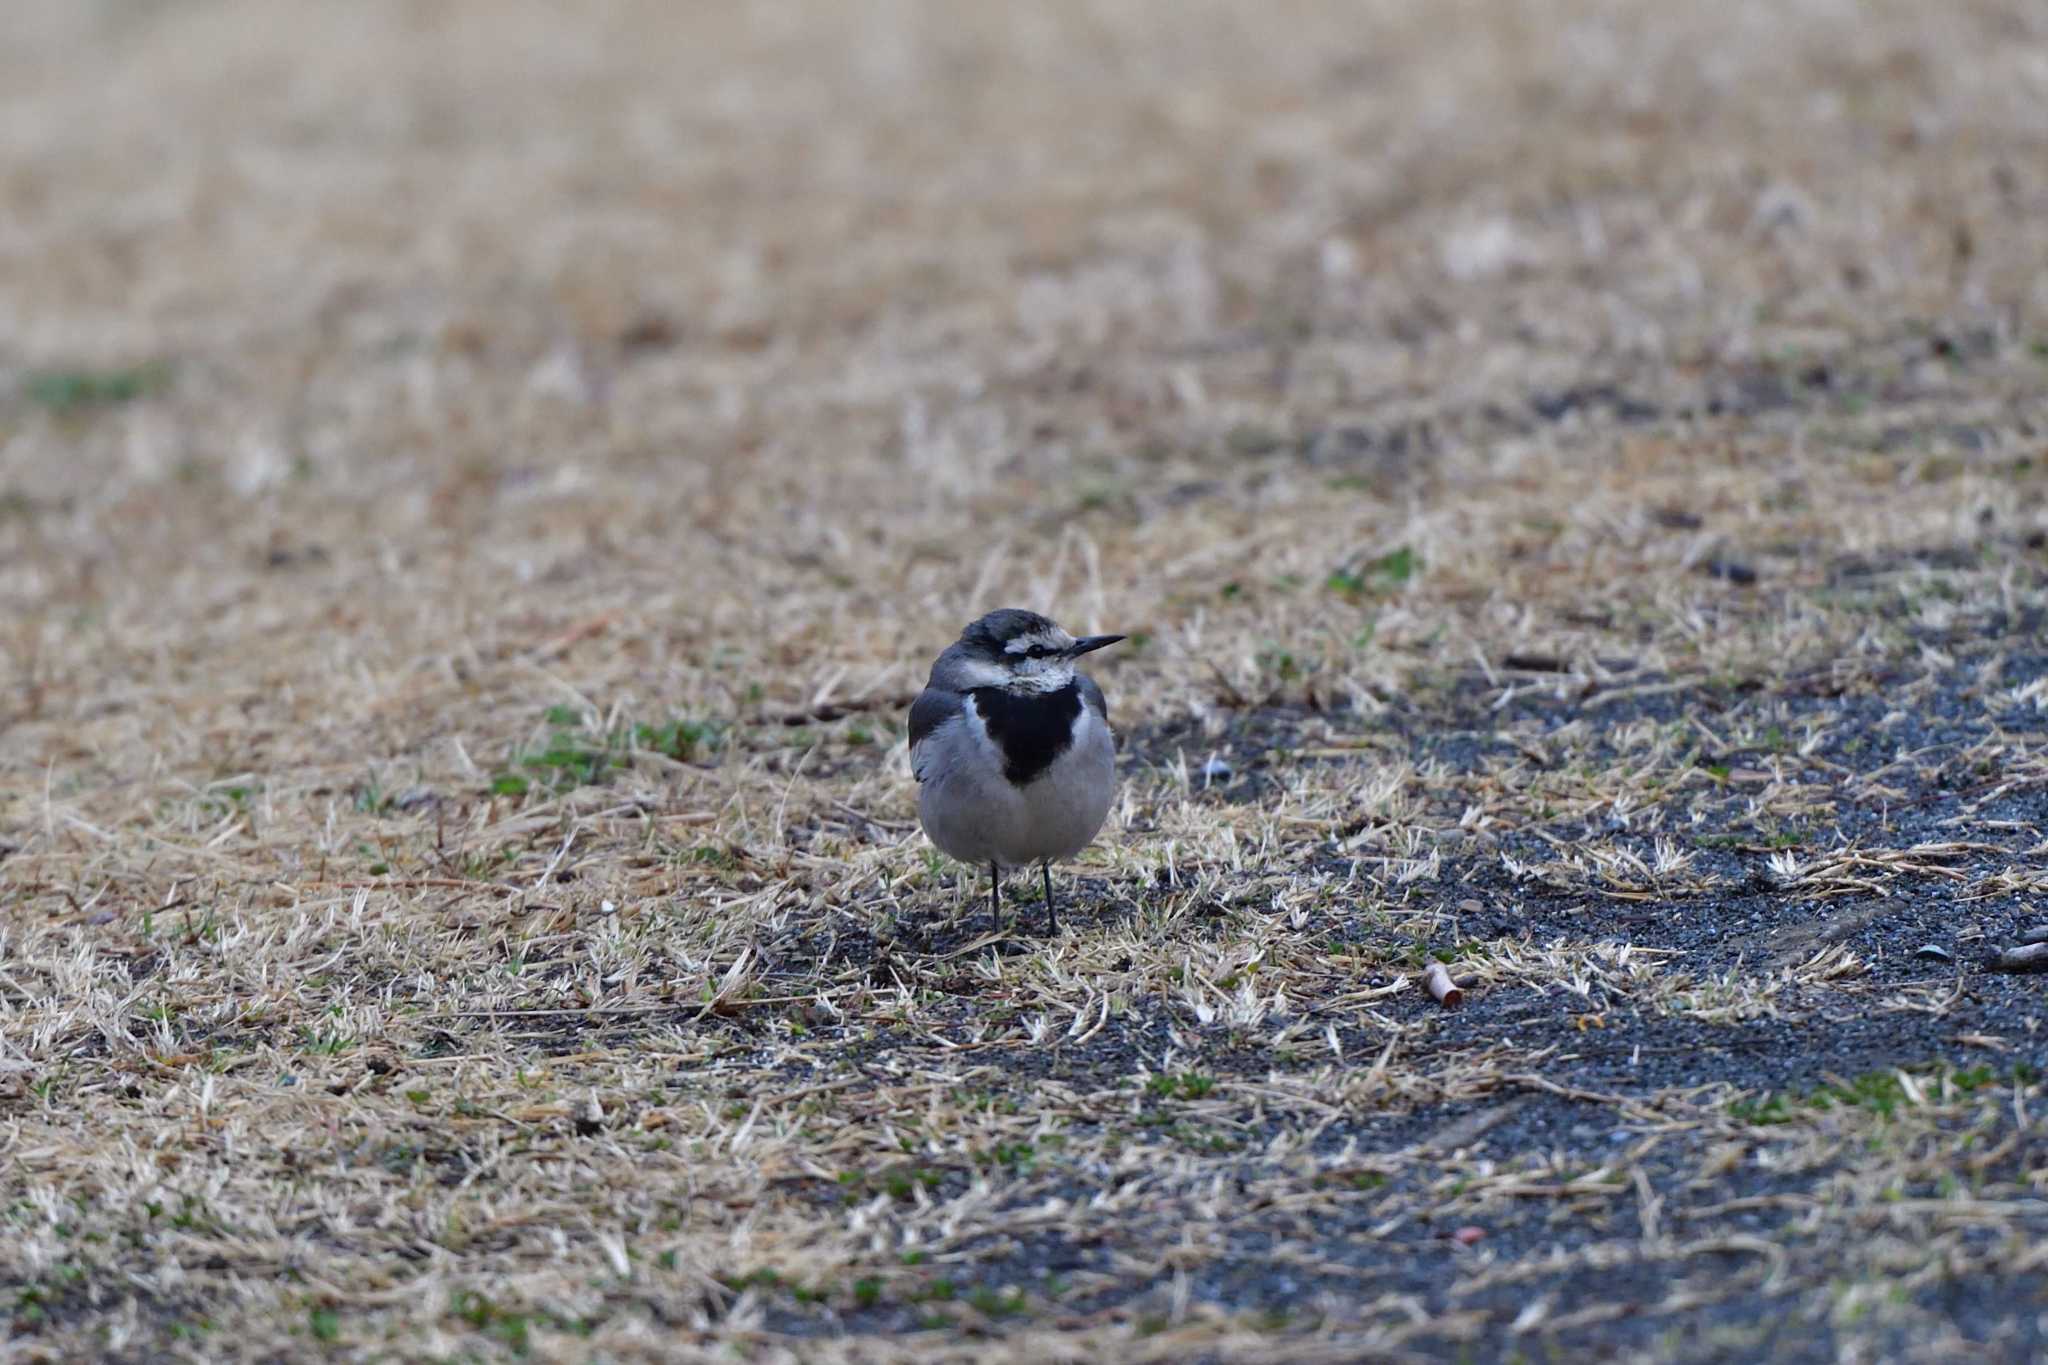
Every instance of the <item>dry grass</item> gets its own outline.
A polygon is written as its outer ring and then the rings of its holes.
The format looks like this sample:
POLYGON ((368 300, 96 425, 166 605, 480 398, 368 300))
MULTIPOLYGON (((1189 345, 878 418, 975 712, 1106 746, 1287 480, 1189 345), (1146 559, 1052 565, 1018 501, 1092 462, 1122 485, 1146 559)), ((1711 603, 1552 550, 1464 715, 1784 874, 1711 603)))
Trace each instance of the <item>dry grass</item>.
POLYGON ((2029 3, 1527 3, 596 6, 53 1, 12 7, 0 68, 0 1071, 0 1355, 129 1358, 1359 1359, 1608 1350, 1651 1358, 2026 1357, 2048 1337, 2042 995, 1974 963, 2047 908, 2044 603, 2048 27, 2029 3), (1124 743, 1127 791, 1054 939, 984 935, 977 893, 916 834, 901 715, 928 659, 972 613, 1009 602, 1135 638, 1100 669, 1124 743), (1432 954, 1457 961, 1466 1008, 1441 1013, 1414 984, 1432 954))

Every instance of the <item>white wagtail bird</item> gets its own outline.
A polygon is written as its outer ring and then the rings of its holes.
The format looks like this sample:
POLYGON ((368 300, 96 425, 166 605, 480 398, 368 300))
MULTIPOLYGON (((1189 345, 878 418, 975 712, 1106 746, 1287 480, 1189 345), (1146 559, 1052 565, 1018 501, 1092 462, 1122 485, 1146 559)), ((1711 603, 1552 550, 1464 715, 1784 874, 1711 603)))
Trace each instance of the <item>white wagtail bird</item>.
POLYGON ((1075 638, 1044 615, 1008 607, 991 612, 966 627, 957 641, 939 655, 908 717, 912 767, 920 787, 918 806, 922 826, 937 848, 966 864, 991 868, 991 923, 999 927, 1002 870, 1040 864, 1043 873, 1049 930, 1058 928, 1049 863, 1077 855, 1099 832, 1114 795, 1114 744, 1100 687, 1074 666, 1078 657, 1126 638, 1118 634, 1075 638))

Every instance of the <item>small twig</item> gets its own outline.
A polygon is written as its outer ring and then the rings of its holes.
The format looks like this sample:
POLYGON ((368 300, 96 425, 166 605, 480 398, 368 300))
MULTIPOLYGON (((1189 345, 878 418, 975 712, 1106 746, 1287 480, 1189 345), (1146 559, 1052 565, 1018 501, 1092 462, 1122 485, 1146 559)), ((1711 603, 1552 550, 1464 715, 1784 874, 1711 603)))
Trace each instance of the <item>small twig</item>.
POLYGON ((566 653, 576 644, 585 639, 604 633, 614 623, 615 615, 607 613, 584 621, 562 632, 534 648, 525 658, 527 663, 538 663, 551 661, 566 653))
POLYGON ((762 719, 791 727, 835 721, 851 714, 868 713, 881 710, 900 710, 909 708, 916 699, 915 694, 897 694, 856 700, 823 703, 813 707, 762 719))
POLYGON ((1252 705, 1245 696, 1229 679, 1215 662, 1205 656, 1203 661, 1225 692, 1231 704, 1240 709, 1247 709, 1252 705))
POLYGON ((915 827, 906 823, 877 821, 849 805, 836 799, 828 798, 829 804, 843 813, 875 832, 882 833, 907 831, 915 827))
POLYGON ((506 1020, 557 1017, 630 1017, 679 1012, 688 1006, 672 1004, 660 1006, 636 1007, 600 1007, 545 1009, 452 1011, 417 1016, 428 1021, 483 1019, 492 1020, 506 1020))
POLYGON ((1632 1106, 1635 1102, 1625 1096, 1583 1089, 1558 1083, 1533 1073, 1513 1073, 1500 1078, 1503 1082, 1538 1090, 1565 1098, 1610 1106, 1632 1106))
MULTIPOLYGON (((684 1002, 656 1006, 630 1007, 576 1007, 503 1010, 454 1011, 418 1016, 426 1020, 508 1020, 559 1017, 633 1017, 664 1014, 679 1014, 692 1008, 684 1002)), ((714 1001, 719 1012, 746 1008, 803 1003, 816 999, 815 995, 793 995, 714 1001)), ((696 1009, 699 1016, 709 1009, 708 1005, 696 1009)))
POLYGON ((1989 965, 1992 970, 2003 972, 2048 972, 2048 940, 2002 949, 1991 961, 1989 965))
MULTIPOLYGON (((1540 673, 1570 673, 1575 666, 1571 660, 1555 655, 1536 653, 1512 653, 1502 657, 1501 666, 1509 670, 1540 673)), ((1637 660, 1624 657, 1598 657, 1592 660, 1597 668, 1612 673, 1630 672, 1637 668, 1637 660)))
POLYGON ((317 878, 298 885, 281 882, 273 883, 296 894, 301 888, 363 889, 384 890, 431 888, 447 888, 471 890, 491 890, 519 895, 523 889, 506 883, 447 877, 416 877, 331 881, 317 878))
POLYGON ((573 844, 579 832, 579 826, 575 823, 571 823, 560 848, 555 853, 534 883, 532 888, 533 892, 539 892, 551 878, 573 844))
POLYGON ((1597 693, 1586 699, 1582 706, 1586 710, 1596 710, 1624 700, 1639 699, 1685 690, 1697 685, 1697 680, 1688 678, 1656 683, 1627 686, 1597 693))
POLYGON ((776 1095, 761 1096, 759 1103, 764 1106, 777 1106, 792 1103, 815 1095, 842 1090, 865 1084, 873 1084, 873 1079, 865 1075, 862 1075, 814 1085, 776 1095))
POLYGON ((1007 931, 998 930, 983 935, 952 951, 938 956, 937 961, 949 961, 978 952, 983 948, 1008 941, 1010 937, 1007 931))

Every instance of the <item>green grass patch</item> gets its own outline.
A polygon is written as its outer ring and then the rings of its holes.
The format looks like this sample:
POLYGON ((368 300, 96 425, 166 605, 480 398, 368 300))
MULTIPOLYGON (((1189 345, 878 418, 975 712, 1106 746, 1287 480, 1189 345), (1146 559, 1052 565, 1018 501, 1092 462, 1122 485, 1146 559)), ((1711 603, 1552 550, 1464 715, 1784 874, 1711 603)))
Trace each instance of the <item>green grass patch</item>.
POLYGON ((1213 1077, 1198 1072, 1187 1072, 1176 1074, 1161 1074, 1151 1077, 1146 1084, 1147 1092, 1157 1098, 1191 1100, 1204 1098, 1215 1090, 1216 1083, 1213 1077))
POLYGON ((634 753, 655 753, 679 761, 695 758, 716 748, 722 732, 716 722, 674 718, 658 723, 624 723, 606 729, 593 727, 578 708, 556 705, 542 713, 548 732, 540 743, 514 752, 502 769, 492 776, 488 788, 493 795, 522 796, 537 788, 555 794, 605 782, 614 771, 630 765, 634 753))
MULTIPOLYGON (((1888 1120, 1909 1100, 1906 1085, 1898 1070, 1873 1071, 1857 1077, 1820 1086, 1805 1092, 1766 1092, 1732 1102, 1726 1112, 1738 1122, 1762 1126, 1785 1124, 1836 1110, 1861 1109, 1888 1120)), ((1967 1095, 1989 1087, 2030 1086, 2039 1076, 2029 1065, 2021 1064, 2002 1072, 1988 1065, 1965 1069, 1908 1070, 1920 1079, 1925 1093, 1938 1094, 1944 1081, 1952 1089, 1967 1095)))
POLYGON ((1331 591, 1347 597, 1356 597, 1388 591, 1405 584, 1415 577, 1422 566, 1422 560, 1411 547, 1403 546, 1358 565, 1341 568, 1330 574, 1324 585, 1331 591))
POLYGON ((168 384, 169 368, 157 362, 139 366, 102 370, 80 369, 59 369, 43 371, 30 375, 23 386, 23 394, 30 402, 61 415, 126 403, 159 391, 168 384))

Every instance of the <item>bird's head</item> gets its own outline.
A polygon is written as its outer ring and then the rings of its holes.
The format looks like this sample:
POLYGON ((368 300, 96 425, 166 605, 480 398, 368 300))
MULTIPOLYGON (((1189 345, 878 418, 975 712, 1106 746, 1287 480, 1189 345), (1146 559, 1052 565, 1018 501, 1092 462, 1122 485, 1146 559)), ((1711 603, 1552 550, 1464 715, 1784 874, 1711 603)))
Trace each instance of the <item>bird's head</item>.
POLYGON ((1078 657, 1123 640, 1123 635, 1101 635, 1076 638, 1047 617, 1026 610, 1007 608, 993 611, 967 626, 949 653, 954 660, 960 683, 966 688, 994 686, 1022 692, 1053 692, 1072 683, 1078 657))

